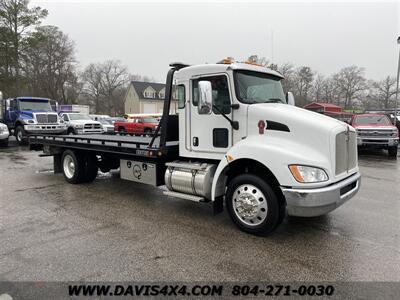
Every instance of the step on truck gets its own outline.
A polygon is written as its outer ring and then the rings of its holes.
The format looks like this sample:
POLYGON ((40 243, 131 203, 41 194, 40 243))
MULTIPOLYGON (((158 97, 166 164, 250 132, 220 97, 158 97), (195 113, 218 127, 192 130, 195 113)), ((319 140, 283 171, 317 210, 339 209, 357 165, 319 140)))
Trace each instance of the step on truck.
POLYGON ((91 182, 96 178, 99 168, 104 172, 119 168, 121 178, 155 186, 165 185, 165 195, 191 201, 211 203, 215 214, 226 208, 233 222, 243 231, 254 234, 267 234, 277 228, 286 215, 309 217, 327 214, 354 196, 360 188, 360 176, 357 159, 357 141, 355 129, 343 122, 295 106, 292 93, 284 94, 281 83, 283 78, 280 73, 261 66, 225 60, 221 63, 191 66, 177 63, 171 65, 166 82, 166 93, 161 121, 152 136, 63 136, 39 135, 30 137, 31 149, 43 149, 43 155, 54 156, 54 173, 63 173, 67 183, 91 182), (169 115, 172 93, 177 88, 179 109, 177 115, 169 115))
POLYGON ((66 130, 65 125, 51 105, 51 100, 47 98, 27 97, 18 97, 10 99, 0 100, 0 120, 7 125, 8 129, 13 132, 19 144, 27 144, 29 134, 63 134, 66 130))

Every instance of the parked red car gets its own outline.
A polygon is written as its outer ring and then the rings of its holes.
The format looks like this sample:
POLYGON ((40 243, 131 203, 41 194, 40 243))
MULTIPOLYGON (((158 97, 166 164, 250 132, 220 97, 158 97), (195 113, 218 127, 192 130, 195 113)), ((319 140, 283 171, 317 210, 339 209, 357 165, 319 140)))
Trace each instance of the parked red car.
POLYGON ((397 158, 397 153, 399 141, 399 132, 396 126, 392 124, 387 116, 382 114, 357 114, 359 115, 354 115, 351 121, 351 125, 356 129, 357 133, 357 143, 359 148, 364 147, 372 147, 376 148, 387 149, 390 157, 397 158))
POLYGON ((159 123, 157 119, 153 117, 133 117, 135 118, 130 118, 125 121, 116 121, 114 124, 114 131, 119 133, 120 134, 124 135, 125 134, 143 134, 148 135, 153 134, 155 130, 159 123))

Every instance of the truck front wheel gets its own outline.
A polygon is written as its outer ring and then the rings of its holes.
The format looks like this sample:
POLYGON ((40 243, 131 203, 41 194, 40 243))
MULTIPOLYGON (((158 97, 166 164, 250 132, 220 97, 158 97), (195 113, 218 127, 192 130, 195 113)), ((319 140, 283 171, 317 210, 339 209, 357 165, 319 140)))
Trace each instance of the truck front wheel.
POLYGON ((389 157, 397 159, 397 154, 398 148, 397 146, 393 146, 388 148, 388 153, 389 157))
POLYGON ((229 183, 226 194, 226 205, 230 216, 233 222, 243 231, 253 234, 265 235, 273 231, 284 218, 280 215, 285 213, 280 208, 277 196, 271 186, 259 177, 252 174, 244 174, 236 177, 229 183))
POLYGON ((26 134, 24 129, 22 125, 18 125, 15 130, 15 135, 17 142, 19 145, 23 145, 27 144, 26 134))

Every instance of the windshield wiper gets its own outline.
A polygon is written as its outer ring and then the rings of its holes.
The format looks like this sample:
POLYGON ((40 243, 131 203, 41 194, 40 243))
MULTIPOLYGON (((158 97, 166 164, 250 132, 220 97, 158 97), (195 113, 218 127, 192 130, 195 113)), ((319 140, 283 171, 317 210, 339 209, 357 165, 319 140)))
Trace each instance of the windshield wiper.
POLYGON ((277 98, 270 98, 269 100, 268 98, 268 103, 279 103, 277 102, 281 103, 285 103, 281 100, 283 99, 277 98))

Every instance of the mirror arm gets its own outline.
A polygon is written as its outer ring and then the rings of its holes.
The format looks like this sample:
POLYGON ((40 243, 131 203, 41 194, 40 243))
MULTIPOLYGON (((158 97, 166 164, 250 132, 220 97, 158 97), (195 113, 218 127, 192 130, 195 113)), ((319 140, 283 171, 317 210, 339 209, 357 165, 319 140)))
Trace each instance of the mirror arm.
POLYGON ((239 128, 239 123, 237 121, 233 121, 222 112, 217 106, 213 104, 212 107, 216 109, 231 125, 233 129, 238 130, 239 128))

